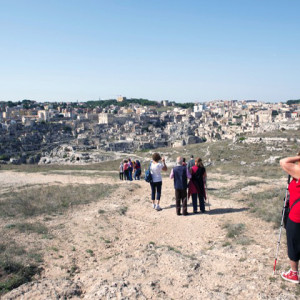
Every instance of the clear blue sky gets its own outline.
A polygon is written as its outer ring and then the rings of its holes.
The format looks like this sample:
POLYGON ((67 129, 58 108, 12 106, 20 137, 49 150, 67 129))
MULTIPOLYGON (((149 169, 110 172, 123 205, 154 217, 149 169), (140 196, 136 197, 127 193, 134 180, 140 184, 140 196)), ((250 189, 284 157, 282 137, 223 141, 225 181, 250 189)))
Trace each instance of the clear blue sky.
POLYGON ((41 101, 79 101, 115 98, 119 95, 157 100, 167 99, 179 102, 196 101, 207 101, 215 99, 255 99, 263 101, 281 101, 300 98, 300 1, 296 0, 184 0, 80 0, 0 0, 0 100, 15 100, 30 99, 41 101))

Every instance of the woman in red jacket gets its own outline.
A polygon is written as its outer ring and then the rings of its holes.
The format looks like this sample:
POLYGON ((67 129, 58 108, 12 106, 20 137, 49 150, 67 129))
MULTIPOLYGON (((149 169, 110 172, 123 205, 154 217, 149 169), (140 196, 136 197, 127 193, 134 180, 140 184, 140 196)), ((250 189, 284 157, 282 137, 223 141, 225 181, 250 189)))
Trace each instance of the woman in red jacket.
POLYGON ((283 272, 281 275, 282 279, 295 283, 299 283, 298 270, 298 265, 300 258, 300 201, 296 201, 300 198, 300 167, 299 163, 300 159, 300 153, 299 151, 298 156, 285 158, 280 160, 280 164, 283 169, 293 178, 288 187, 290 196, 289 203, 291 209, 289 215, 287 222, 286 228, 287 238, 288 256, 290 260, 291 269, 287 272, 283 272))
POLYGON ((205 191, 206 173, 205 167, 203 166, 201 158, 197 158, 195 161, 195 165, 191 168, 191 173, 192 177, 189 182, 189 186, 188 197, 192 194, 193 212, 197 214, 197 197, 199 200, 199 204, 201 212, 204 213, 205 211, 205 203, 206 195, 205 191))

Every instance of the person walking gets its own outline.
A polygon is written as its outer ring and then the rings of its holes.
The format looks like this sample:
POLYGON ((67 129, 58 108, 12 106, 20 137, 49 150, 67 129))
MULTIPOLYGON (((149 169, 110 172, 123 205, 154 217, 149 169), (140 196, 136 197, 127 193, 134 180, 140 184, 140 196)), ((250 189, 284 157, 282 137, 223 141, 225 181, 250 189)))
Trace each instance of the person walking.
POLYGON ((152 182, 150 182, 151 190, 151 197, 153 208, 157 210, 157 211, 161 211, 160 202, 162 186, 162 178, 161 171, 167 171, 167 166, 164 158, 161 157, 159 153, 154 153, 152 156, 152 161, 150 165, 150 172, 152 176, 152 182), (155 198, 156 196, 156 201, 157 203, 155 205, 155 198))
POLYGON ((199 200, 200 211, 203 213, 205 212, 205 201, 204 199, 206 198, 204 182, 206 182, 206 171, 202 163, 202 162, 201 158, 197 158, 195 164, 191 169, 191 174, 192 176, 190 181, 189 182, 189 189, 188 196, 192 195, 193 212, 197 214, 197 197, 199 200))
POLYGON ((119 176, 120 180, 123 180, 123 176, 124 172, 123 167, 123 161, 121 161, 119 168, 119 176))
POLYGON ((181 157, 177 157, 176 164, 176 165, 171 171, 170 178, 172 179, 174 178, 175 197, 176 201, 176 213, 177 215, 181 215, 181 204, 182 206, 182 214, 186 216, 187 214, 188 216, 187 207, 187 178, 191 179, 191 174, 190 174, 186 165, 183 165, 183 158, 181 157))
POLYGON ((300 157, 300 151, 297 156, 293 157, 288 157, 280 160, 280 164, 283 170, 289 174, 293 178, 289 184, 288 188, 290 197, 289 200, 289 204, 290 212, 287 221, 286 228, 287 242, 288 256, 290 260, 290 270, 281 274, 281 277, 285 280, 294 283, 299 283, 299 277, 298 268, 300 257, 300 199, 300 157))

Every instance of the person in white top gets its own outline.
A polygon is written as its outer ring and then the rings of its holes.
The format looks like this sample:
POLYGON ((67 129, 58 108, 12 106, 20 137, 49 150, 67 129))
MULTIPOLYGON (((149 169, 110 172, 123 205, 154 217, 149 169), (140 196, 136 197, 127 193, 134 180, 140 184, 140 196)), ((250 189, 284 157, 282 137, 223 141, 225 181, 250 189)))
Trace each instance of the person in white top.
POLYGON ((151 187, 151 196, 153 208, 157 210, 158 211, 162 210, 159 204, 160 204, 161 191, 162 185, 162 180, 161 171, 167 171, 167 166, 165 162, 165 159, 161 157, 159 153, 154 153, 152 156, 152 161, 150 166, 150 170, 152 177, 152 182, 150 183, 151 187), (155 195, 157 203, 155 205, 155 195))

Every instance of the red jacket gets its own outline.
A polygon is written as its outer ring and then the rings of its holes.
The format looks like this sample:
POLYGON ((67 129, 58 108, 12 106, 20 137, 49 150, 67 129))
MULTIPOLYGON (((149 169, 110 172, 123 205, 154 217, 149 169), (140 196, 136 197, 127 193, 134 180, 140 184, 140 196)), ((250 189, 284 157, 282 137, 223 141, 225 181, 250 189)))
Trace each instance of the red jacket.
MULTIPOLYGON (((290 183, 288 188, 289 190, 290 198, 289 202, 290 208, 296 200, 300 198, 300 180, 296 181, 294 178, 290 183)), ((297 202, 290 212, 289 215, 290 220, 291 220, 296 223, 300 223, 300 201, 298 202, 297 202)))
MULTIPOLYGON (((191 168, 191 172, 192 178, 189 182, 188 198, 191 194, 199 194, 197 193, 203 194, 203 195, 206 200, 206 196, 205 187, 203 181, 198 184, 194 182, 193 177, 193 173, 194 175, 197 171, 198 169, 198 165, 197 167, 196 165, 191 168), (203 185, 201 189, 199 188, 199 184, 201 184, 203 185)), ((205 169, 204 170, 205 172, 205 169)))

